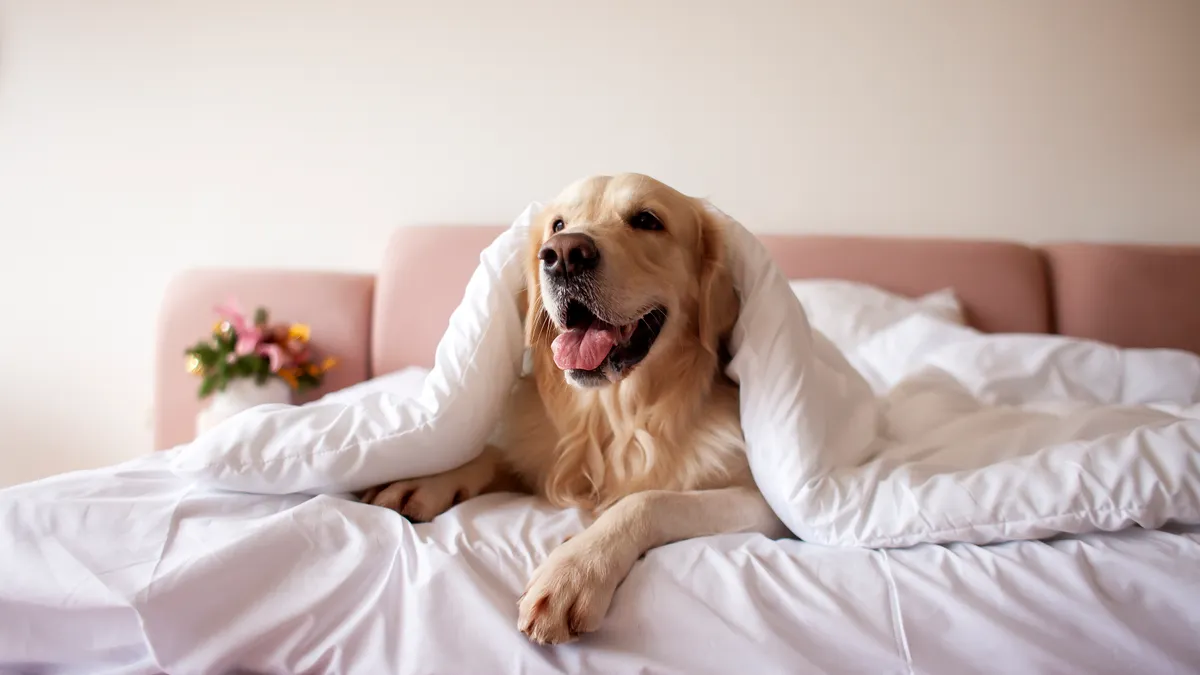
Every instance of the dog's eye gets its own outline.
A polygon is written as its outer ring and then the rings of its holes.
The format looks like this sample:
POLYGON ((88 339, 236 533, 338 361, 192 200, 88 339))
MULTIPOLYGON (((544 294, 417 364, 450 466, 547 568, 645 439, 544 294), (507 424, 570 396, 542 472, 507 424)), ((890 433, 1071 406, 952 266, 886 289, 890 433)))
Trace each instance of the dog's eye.
POLYGON ((556 233, 560 232, 565 226, 563 219, 559 218, 553 221, 552 226, 552 232, 556 233))
POLYGON ((629 221, 630 225, 635 229, 648 230, 663 230, 663 223, 650 211, 640 211, 633 216, 629 221))

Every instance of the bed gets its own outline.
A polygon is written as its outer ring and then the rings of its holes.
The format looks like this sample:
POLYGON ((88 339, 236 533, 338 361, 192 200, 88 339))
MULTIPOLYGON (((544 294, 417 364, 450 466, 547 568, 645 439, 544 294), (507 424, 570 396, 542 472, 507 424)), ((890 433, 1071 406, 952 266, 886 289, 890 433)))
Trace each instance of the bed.
MULTIPOLYGON (((230 295, 309 322, 323 349, 339 354, 344 364, 312 399, 393 372, 430 366, 435 347, 483 249, 502 228, 441 226, 398 229, 377 275, 258 271, 195 271, 177 278, 164 299, 157 357, 155 454, 117 467, 56 477, 0 491, 0 548, 10 551, 0 562, 0 671, 113 673, 316 672, 342 673, 589 672, 700 673, 704 672, 1041 673, 1198 672, 1200 664, 1200 527, 1175 525, 990 545, 950 544, 888 549, 842 548, 742 534, 674 543, 648 553, 621 585, 603 628, 575 643, 551 648, 533 646, 516 629, 516 598, 533 568, 554 546, 586 525, 586 516, 515 495, 489 495, 460 505, 427 525, 341 497, 220 493, 192 486, 170 471, 170 456, 191 437, 195 412, 194 383, 181 367, 181 349, 211 325, 210 306, 230 295)), ((789 279, 850 279, 910 298, 952 287, 970 325, 987 333, 1055 333, 1128 347, 1200 352, 1200 249, 1074 243, 1033 247, 1004 242, 824 237, 764 236, 763 241, 789 279)))

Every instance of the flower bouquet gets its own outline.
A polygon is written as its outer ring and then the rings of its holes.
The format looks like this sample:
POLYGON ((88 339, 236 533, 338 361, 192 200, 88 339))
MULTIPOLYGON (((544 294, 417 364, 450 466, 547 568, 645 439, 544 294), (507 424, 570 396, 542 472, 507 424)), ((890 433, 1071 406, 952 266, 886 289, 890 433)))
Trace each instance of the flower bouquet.
POLYGON ((251 319, 247 318, 235 301, 214 308, 220 319, 214 326, 211 335, 186 351, 187 371, 201 378, 198 394, 201 399, 211 398, 212 402, 197 416, 197 432, 202 432, 238 412, 265 403, 289 403, 293 392, 303 392, 320 385, 326 372, 337 364, 331 356, 318 361, 310 344, 310 328, 302 323, 270 325, 267 309, 258 308, 251 319))

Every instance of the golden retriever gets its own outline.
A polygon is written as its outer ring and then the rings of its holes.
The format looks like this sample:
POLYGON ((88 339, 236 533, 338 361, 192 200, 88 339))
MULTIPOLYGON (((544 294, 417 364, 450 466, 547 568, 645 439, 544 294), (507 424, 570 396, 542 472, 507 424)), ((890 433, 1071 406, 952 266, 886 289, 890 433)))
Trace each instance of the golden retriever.
POLYGON ((461 501, 492 490, 522 490, 541 495, 555 505, 584 507, 598 516, 587 529, 560 545, 535 571, 519 601, 518 628, 538 643, 560 643, 599 627, 617 587, 640 556, 653 547, 688 538, 720 533, 757 531, 776 538, 787 533, 756 488, 750 474, 741 430, 737 386, 723 375, 723 343, 737 319, 738 301, 728 268, 721 225, 700 202, 644 175, 591 176, 568 187, 541 212, 532 232, 528 263, 526 332, 532 356, 532 375, 520 379, 494 440, 475 461, 443 474, 398 482, 368 491, 363 501, 393 509, 414 520, 428 520, 461 501))

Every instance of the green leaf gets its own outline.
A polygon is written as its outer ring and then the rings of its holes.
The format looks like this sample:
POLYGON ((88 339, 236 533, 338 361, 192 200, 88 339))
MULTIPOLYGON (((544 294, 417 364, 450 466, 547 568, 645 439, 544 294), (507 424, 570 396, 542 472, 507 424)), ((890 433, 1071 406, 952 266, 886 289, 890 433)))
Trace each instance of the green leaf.
POLYGON ((204 345, 196 349, 193 353, 199 360, 206 369, 213 367, 219 361, 221 357, 217 350, 208 345, 204 345))
POLYGON ((199 389, 198 395, 200 399, 206 398, 212 394, 216 385, 217 378, 211 375, 204 378, 199 389))
POLYGON ((254 316, 254 324, 257 326, 264 326, 267 324, 269 316, 267 310, 261 307, 256 310, 254 316))
POLYGON ((297 377, 298 391, 303 392, 316 387, 320 385, 320 380, 313 375, 305 373, 300 375, 297 377))

